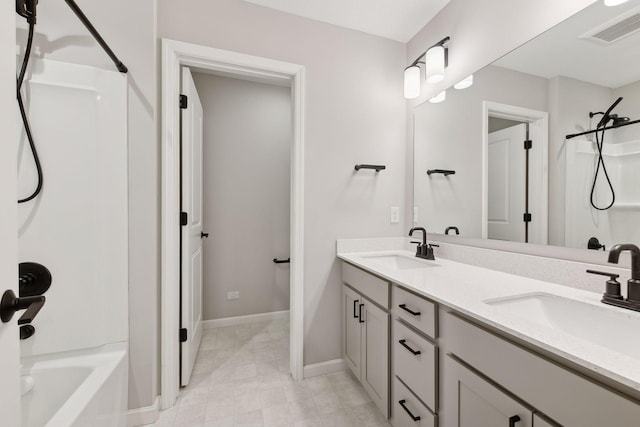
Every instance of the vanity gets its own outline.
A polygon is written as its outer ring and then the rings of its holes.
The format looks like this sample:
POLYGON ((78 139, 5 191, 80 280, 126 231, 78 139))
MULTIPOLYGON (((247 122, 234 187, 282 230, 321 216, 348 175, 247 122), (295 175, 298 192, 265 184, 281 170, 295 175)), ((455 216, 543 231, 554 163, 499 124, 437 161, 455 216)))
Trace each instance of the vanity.
POLYGON ((628 342, 640 325, 640 313, 602 305, 597 294, 439 258, 434 261, 418 259, 409 248, 361 252, 337 252, 343 263, 343 357, 376 405, 395 427, 403 426, 574 426, 589 427, 637 425, 640 418, 640 345, 628 342))

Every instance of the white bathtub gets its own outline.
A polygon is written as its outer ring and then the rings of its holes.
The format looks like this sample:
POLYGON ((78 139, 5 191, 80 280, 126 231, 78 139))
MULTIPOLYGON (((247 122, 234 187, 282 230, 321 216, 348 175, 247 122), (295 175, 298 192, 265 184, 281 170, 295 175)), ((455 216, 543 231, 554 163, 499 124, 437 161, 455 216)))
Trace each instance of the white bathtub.
POLYGON ((106 345, 95 349, 26 358, 22 360, 22 377, 33 377, 33 389, 22 396, 22 427, 124 427, 126 423, 128 367, 128 352, 126 343, 106 345))

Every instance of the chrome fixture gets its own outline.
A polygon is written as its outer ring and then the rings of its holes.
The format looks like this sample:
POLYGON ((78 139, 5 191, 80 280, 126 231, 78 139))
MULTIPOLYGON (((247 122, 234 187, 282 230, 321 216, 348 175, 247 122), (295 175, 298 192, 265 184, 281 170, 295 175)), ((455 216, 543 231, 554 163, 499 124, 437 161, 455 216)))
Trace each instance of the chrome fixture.
POLYGON ((425 65, 425 78, 428 83, 438 83, 444 80, 445 74, 445 69, 448 65, 448 47, 445 45, 451 40, 448 36, 430 47, 416 58, 404 71, 404 96, 407 100, 416 98, 420 95, 421 81, 420 63, 425 65))
POLYGON ((423 235, 422 244, 418 244, 415 257, 431 260, 435 260, 434 254, 433 247, 439 247, 438 245, 432 244, 428 244, 426 239, 427 233, 425 229, 421 227, 415 227, 410 229, 409 236, 412 236, 415 231, 421 231, 423 235))
POLYGON ((632 244, 617 244, 610 249, 609 253, 608 262, 617 264, 621 253, 627 251, 631 251, 631 277, 627 283, 627 297, 625 300, 621 294, 620 283, 616 280, 620 275, 592 270, 587 270, 588 273, 607 276, 610 278, 606 283, 606 290, 601 300, 603 303, 629 309, 636 311, 640 311, 640 248, 632 244))

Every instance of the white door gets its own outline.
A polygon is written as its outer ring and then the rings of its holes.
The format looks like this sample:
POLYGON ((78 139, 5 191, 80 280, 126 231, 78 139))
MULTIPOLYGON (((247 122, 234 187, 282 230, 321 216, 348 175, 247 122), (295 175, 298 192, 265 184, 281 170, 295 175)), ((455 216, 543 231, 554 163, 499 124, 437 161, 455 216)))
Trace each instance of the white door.
POLYGON ((189 68, 183 66, 182 73, 182 94, 187 96, 187 108, 182 110, 181 116, 182 120, 182 211, 187 217, 186 225, 182 226, 181 235, 182 242, 181 261, 182 274, 181 281, 181 305, 182 309, 181 328, 186 329, 187 338, 181 345, 181 385, 186 386, 189 382, 202 337, 202 312, 203 266, 202 239, 201 234, 203 230, 202 218, 203 210, 202 206, 203 192, 203 109, 189 68))
POLYGON ((343 327, 343 346, 344 360, 359 381, 361 377, 361 351, 362 347, 361 336, 361 323, 363 302, 360 295, 347 286, 343 285, 342 300, 342 309, 343 315, 342 319, 343 327))
POLYGON ((526 152, 524 148, 524 142, 526 138, 526 124, 522 124, 494 132, 489 134, 488 153, 488 238, 495 239, 521 242, 525 242, 525 224, 523 218, 525 211, 526 189, 526 152))
MULTIPOLYGON (((17 224, 17 139, 16 76, 16 63, 15 12, 11 2, 2 2, 0 9, 0 184, 0 264, 0 297, 10 288, 18 295, 17 283, 18 247, 17 224)), ((0 403, 1 425, 20 426, 19 345, 17 319, 21 313, 17 313, 9 323, 0 322, 0 403)))

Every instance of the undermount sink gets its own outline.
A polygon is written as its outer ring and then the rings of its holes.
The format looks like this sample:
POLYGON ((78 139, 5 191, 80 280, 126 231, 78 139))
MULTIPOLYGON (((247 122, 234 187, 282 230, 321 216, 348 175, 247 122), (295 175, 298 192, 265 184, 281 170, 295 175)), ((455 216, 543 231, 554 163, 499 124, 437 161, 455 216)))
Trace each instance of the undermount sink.
POLYGON ((545 293, 535 293, 485 301, 489 305, 499 307, 517 316, 550 328, 556 329, 579 338, 589 341, 634 358, 640 359, 640 341, 634 338, 640 330, 640 318, 632 313, 621 313, 605 306, 600 306, 545 293))
POLYGON ((397 270, 416 269, 436 266, 437 264, 426 260, 424 261, 397 254, 393 254, 391 255, 375 255, 363 256, 363 258, 369 259, 385 267, 397 270))

